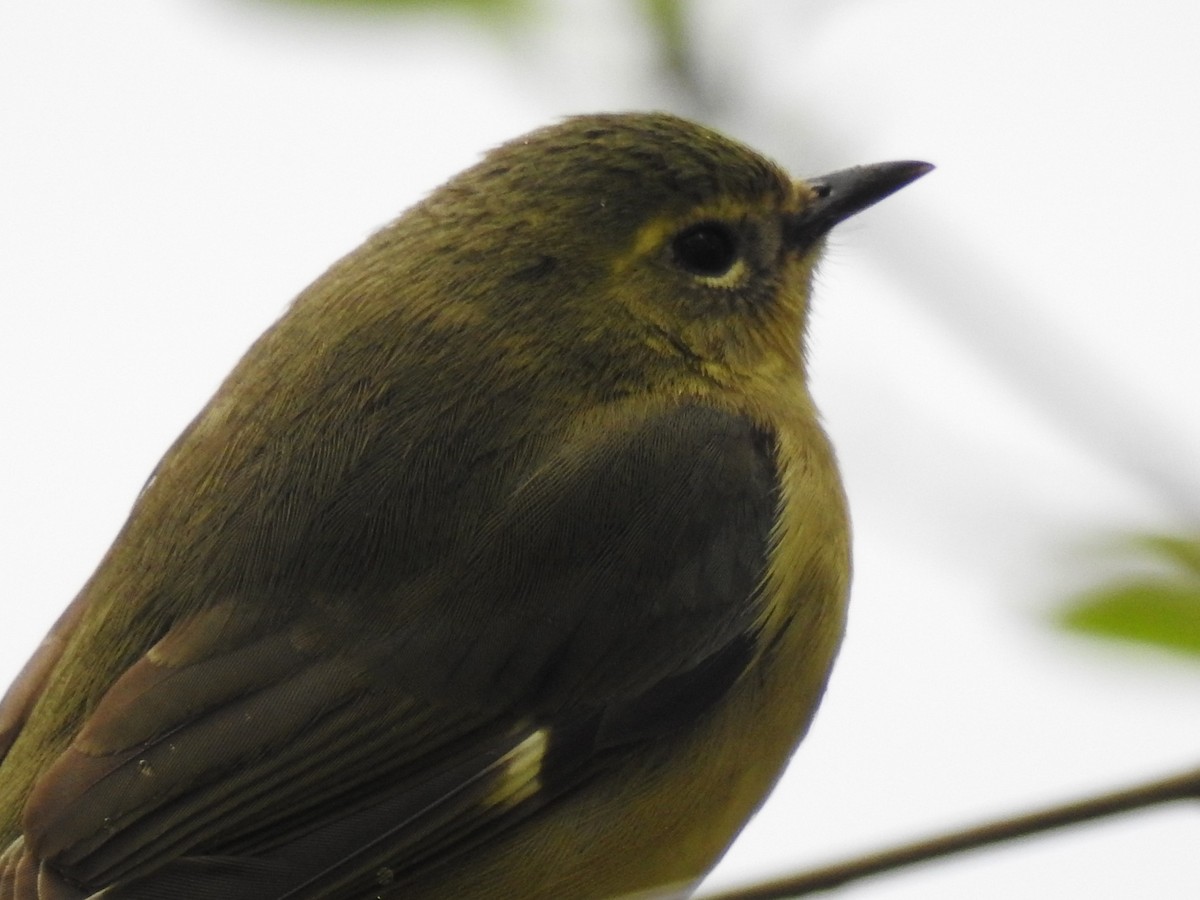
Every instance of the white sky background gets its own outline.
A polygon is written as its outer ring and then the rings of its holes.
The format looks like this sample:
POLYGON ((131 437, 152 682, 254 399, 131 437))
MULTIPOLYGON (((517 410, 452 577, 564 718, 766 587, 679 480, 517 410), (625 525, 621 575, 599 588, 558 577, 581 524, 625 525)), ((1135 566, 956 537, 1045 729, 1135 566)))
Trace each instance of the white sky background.
MULTIPOLYGON (((941 0, 792 2, 695 3, 695 37, 715 105, 702 117, 803 175, 892 158, 929 158, 938 171, 838 230, 820 276, 811 338, 815 392, 844 465, 856 528, 856 580, 850 632, 821 715, 779 789, 710 880, 725 885, 1194 765, 1200 752, 1200 668, 1187 660, 1060 635, 1045 623, 1054 600, 1097 579, 1092 553, 1106 537, 1131 530, 1194 531, 1200 508, 1196 247, 1200 196, 1200 4, 1028 0, 986 5, 941 0)), ((224 0, 42 0, 5 4, 0 23, 0 683, 9 680, 100 559, 151 467, 247 346, 324 266, 493 144, 571 112, 639 108, 691 109, 663 88, 636 16, 615 2, 562 3, 505 37, 460 20, 317 15, 285 5, 224 0)), ((852 898, 1200 897, 1197 809, 1176 806, 869 881, 841 893, 852 898)))

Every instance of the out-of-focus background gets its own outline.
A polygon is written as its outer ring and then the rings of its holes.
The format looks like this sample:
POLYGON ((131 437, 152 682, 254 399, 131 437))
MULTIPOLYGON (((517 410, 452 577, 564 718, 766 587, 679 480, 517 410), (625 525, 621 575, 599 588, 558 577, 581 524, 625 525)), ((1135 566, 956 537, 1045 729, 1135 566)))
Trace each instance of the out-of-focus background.
MULTIPOLYGON (((1200 514, 1200 308, 1195 260, 1200 228, 1200 5, 1184 0, 961 4, 951 0, 694 2, 322 3, 311 0, 43 0, 7 3, 0 16, 0 681, 6 684, 98 562, 152 466, 253 338, 330 262, 492 145, 571 112, 658 108, 696 117, 767 152, 798 175, 896 158, 929 158, 939 170, 836 231, 820 275, 810 343, 815 391, 844 466, 856 528, 856 579, 849 635, 821 714, 779 788, 708 881, 720 887, 1192 765, 1200 754, 1200 666, 1195 655, 1080 635, 1055 618, 1080 591, 1159 571, 1122 541, 1130 534, 1194 535, 1200 514)), ((842 892, 852 898, 1200 897, 1197 808, 1177 805, 870 880, 842 892)))

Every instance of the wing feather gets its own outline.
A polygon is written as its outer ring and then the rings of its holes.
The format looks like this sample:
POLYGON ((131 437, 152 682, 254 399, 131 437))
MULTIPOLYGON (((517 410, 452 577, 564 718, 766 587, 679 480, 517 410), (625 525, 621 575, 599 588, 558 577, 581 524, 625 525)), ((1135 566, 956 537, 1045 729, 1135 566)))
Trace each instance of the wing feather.
POLYGON ((283 623, 260 615, 264 604, 225 600, 177 623, 111 685, 64 752, 41 774, 24 804, 23 835, 0 859, 0 900, 48 899, 57 890, 103 891, 106 900, 197 897, 293 900, 369 896, 497 838, 547 804, 561 802, 614 758, 701 717, 741 675, 757 650, 759 599, 778 500, 773 438, 746 418, 697 405, 682 405, 650 416, 614 418, 613 425, 562 442, 517 480, 452 560, 411 590, 420 602, 397 602, 406 619, 347 623, 344 599, 312 598, 283 623))

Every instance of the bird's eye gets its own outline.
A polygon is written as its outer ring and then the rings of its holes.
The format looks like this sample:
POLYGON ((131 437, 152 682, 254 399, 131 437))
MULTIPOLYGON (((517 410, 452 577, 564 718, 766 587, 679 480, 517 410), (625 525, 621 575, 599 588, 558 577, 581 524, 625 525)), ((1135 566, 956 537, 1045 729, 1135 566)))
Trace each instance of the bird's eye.
POLYGON ((727 273, 738 259, 739 251, 737 238, 728 226, 718 222, 702 222, 686 228, 675 237, 672 244, 675 259, 680 266, 695 275, 706 277, 718 277, 727 273))

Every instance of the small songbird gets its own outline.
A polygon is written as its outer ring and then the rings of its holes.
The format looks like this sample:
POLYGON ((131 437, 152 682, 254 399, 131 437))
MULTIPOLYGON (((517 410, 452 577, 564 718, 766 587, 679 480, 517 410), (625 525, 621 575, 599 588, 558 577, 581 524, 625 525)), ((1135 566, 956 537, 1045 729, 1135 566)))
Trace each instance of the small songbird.
POLYGON ((884 163, 797 181, 754 152, 705 128, 662 113, 574 117, 501 146, 385 227, 323 274, 255 344, 155 469, 108 554, 0 703, 0 900, 425 900, 429 898, 597 898, 668 887, 685 892, 712 867, 772 787, 813 718, 843 632, 850 566, 846 507, 835 461, 806 385, 804 337, 812 272, 828 229, 929 171, 923 162, 884 163))

